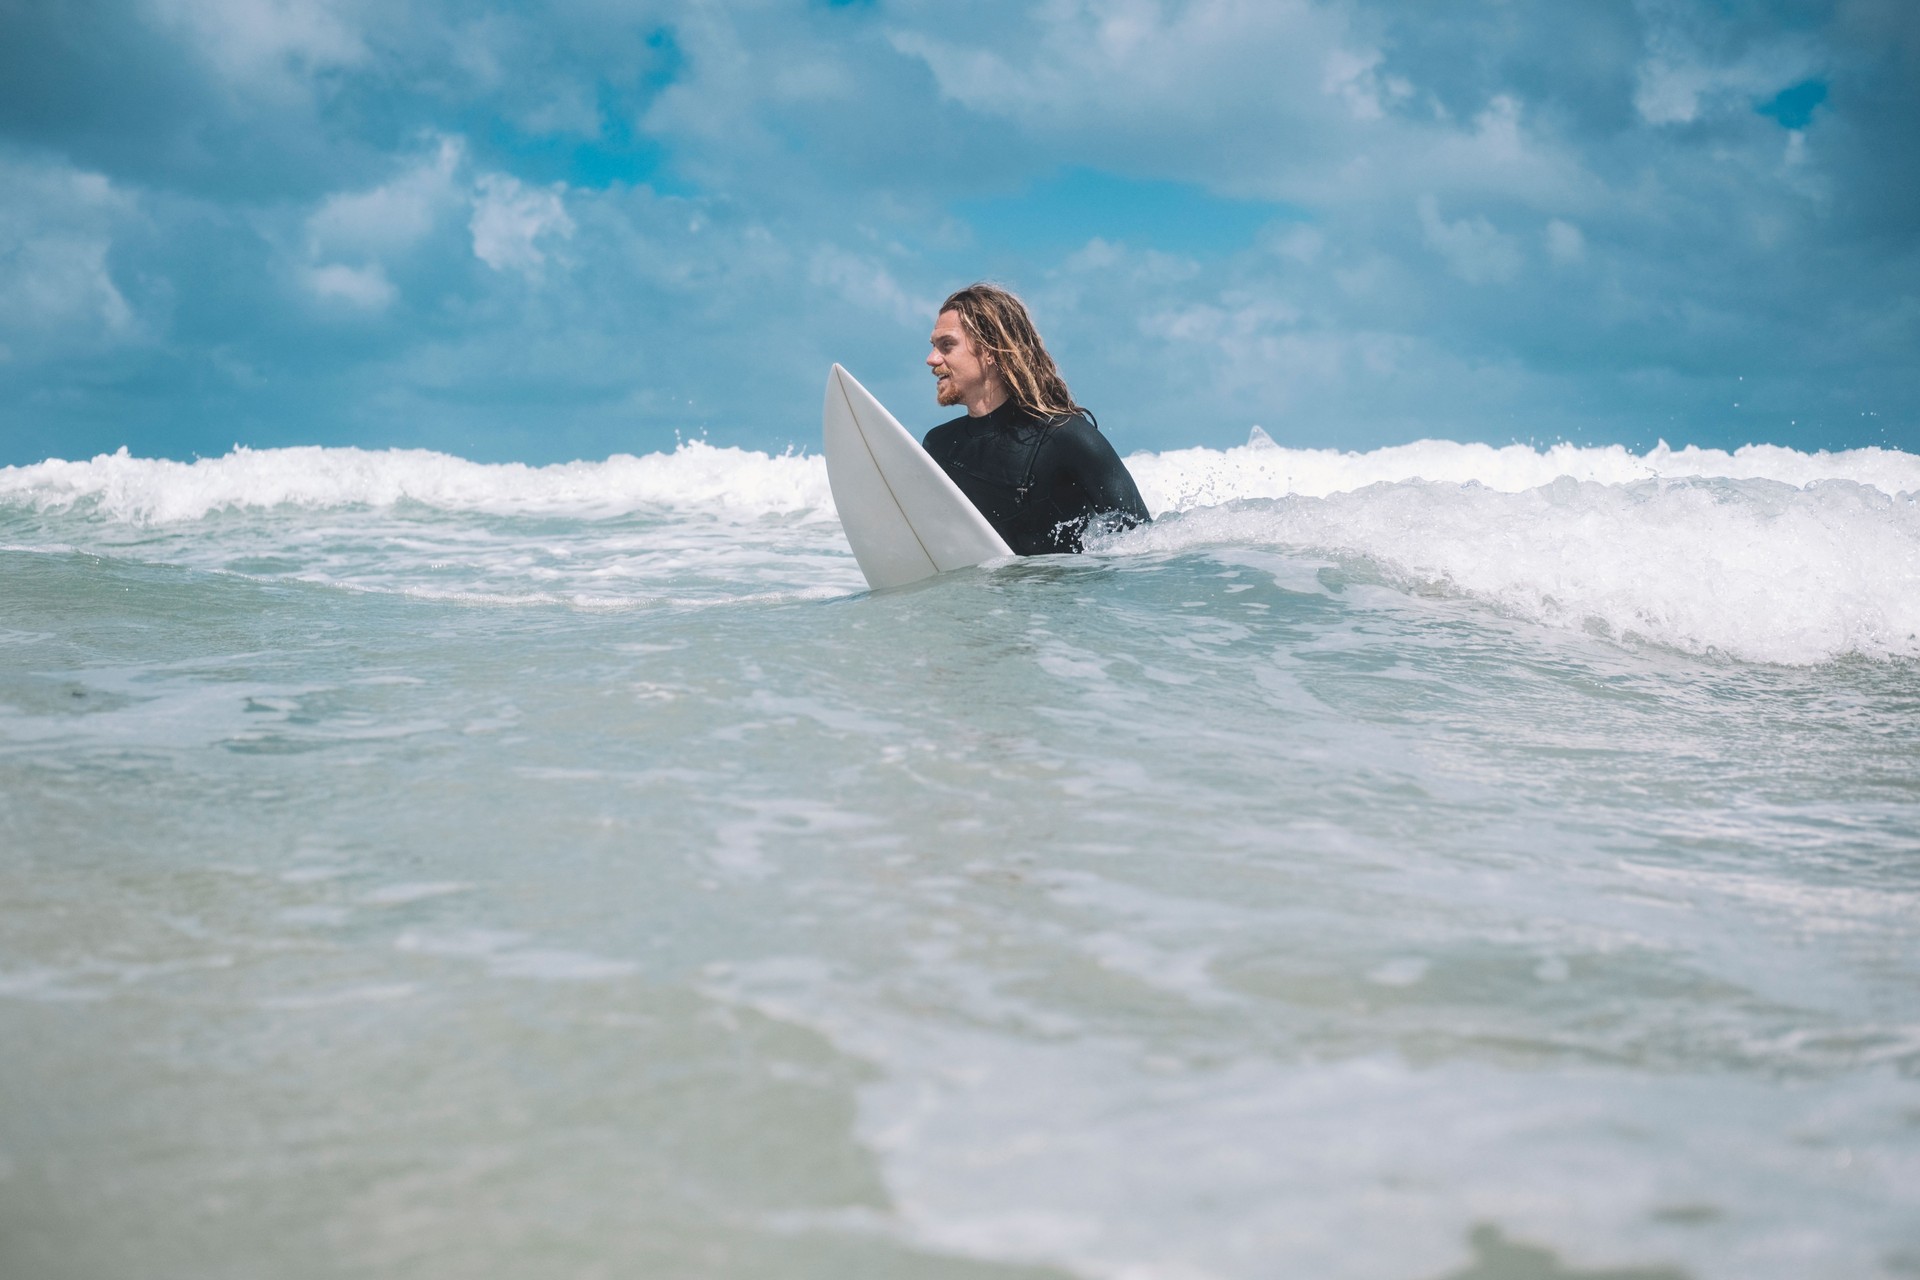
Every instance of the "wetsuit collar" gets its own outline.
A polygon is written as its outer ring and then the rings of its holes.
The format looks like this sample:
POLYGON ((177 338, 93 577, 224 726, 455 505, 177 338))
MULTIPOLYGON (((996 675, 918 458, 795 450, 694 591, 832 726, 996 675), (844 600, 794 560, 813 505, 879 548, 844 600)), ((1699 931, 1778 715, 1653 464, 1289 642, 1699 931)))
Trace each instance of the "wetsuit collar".
POLYGON ((1010 397, 999 406, 985 414, 970 418, 971 423, 996 427, 1020 425, 1036 420, 1034 416, 1023 409, 1015 399, 1010 397))

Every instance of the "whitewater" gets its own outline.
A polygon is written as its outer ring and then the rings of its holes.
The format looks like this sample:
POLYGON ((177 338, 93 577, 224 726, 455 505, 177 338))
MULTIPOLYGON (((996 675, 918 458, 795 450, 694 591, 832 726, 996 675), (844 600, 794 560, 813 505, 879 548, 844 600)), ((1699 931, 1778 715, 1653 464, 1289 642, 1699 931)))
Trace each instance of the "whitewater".
POLYGON ((1014 560, 870 594, 843 540, 820 458, 687 442, 671 452, 533 468, 410 450, 245 449, 189 463, 118 455, 0 468, 0 1272, 47 1277, 390 1276, 1402 1277, 1406 1280, 1692 1280, 1920 1275, 1920 456, 1893 450, 1527 448, 1430 441, 1361 453, 1281 448, 1257 429, 1246 445, 1129 457, 1155 521, 1069 556, 1014 560))

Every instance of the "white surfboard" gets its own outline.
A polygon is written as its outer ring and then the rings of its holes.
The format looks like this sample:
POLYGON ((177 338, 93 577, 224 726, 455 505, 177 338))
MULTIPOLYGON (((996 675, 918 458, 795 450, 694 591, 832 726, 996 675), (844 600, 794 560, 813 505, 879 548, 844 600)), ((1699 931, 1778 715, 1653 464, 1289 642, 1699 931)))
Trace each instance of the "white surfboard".
POLYGON ((823 418, 824 450, 832 494, 850 545, 870 587, 877 589, 903 585, 942 573, 1014 554, 997 532, 918 443, 858 381, 836 362, 827 380, 823 418))

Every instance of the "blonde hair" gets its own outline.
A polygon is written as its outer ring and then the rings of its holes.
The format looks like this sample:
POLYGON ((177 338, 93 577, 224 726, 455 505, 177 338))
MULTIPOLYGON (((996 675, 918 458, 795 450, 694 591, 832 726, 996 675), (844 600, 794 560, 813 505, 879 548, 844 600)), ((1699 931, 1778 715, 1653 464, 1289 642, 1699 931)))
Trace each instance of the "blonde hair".
POLYGON ((975 350, 995 365, 1008 386, 1012 400, 1031 414, 1043 417, 1058 417, 1086 411, 1075 402, 1020 299, 1010 291, 982 281, 952 293, 940 307, 940 313, 954 311, 975 350))

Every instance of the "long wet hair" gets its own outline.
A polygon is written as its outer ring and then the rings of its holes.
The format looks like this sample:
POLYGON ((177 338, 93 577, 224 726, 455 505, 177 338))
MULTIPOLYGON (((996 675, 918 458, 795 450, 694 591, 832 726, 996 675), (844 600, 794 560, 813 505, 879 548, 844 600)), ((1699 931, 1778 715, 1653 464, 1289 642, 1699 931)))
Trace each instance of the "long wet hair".
POLYGON ((962 327, 976 351, 993 364, 1007 384, 1012 399, 1029 414, 1043 418, 1056 418, 1086 412, 1073 398, 1020 299, 1008 290, 982 281, 952 293, 940 306, 940 312, 957 312, 962 327))

